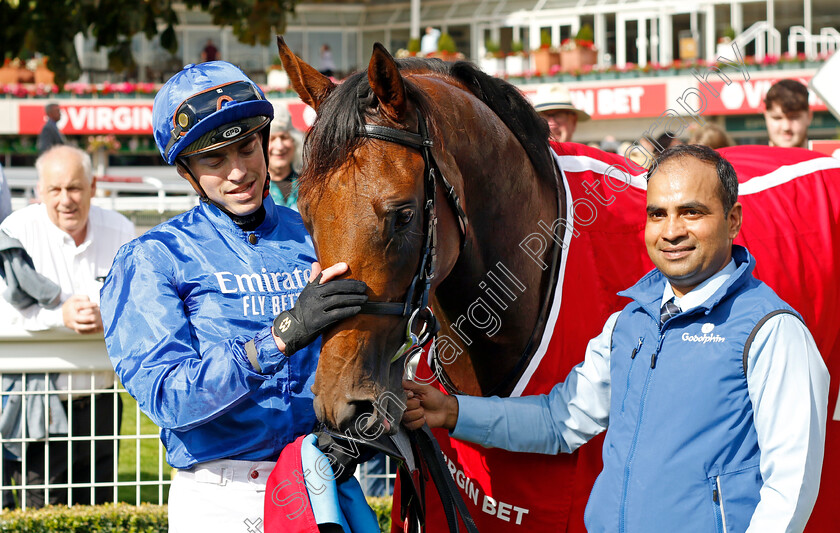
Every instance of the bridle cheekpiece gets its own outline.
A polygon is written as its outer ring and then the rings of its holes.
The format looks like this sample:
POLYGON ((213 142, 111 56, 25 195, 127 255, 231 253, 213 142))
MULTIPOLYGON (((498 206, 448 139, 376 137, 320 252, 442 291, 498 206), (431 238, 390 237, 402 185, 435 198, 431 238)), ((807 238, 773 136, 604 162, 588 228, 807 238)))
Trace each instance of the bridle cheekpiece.
POLYGON ((418 108, 417 113, 418 133, 380 125, 366 124, 357 130, 357 136, 395 143, 419 150, 424 160, 424 210, 425 227, 422 247, 418 267, 407 289, 403 302, 368 302, 362 305, 361 313, 365 314, 403 316, 409 318, 406 341, 395 354, 391 361, 395 362, 407 353, 413 354, 431 338, 439 329, 435 318, 428 306, 430 286, 436 272, 437 222, 435 200, 438 177, 445 190, 447 199, 457 218, 460 232, 460 247, 462 251, 466 243, 468 220, 457 193, 454 188, 439 170, 431 150, 434 144, 430 137, 424 117, 418 108), (414 322, 419 319, 425 322, 419 337, 412 333, 414 322))

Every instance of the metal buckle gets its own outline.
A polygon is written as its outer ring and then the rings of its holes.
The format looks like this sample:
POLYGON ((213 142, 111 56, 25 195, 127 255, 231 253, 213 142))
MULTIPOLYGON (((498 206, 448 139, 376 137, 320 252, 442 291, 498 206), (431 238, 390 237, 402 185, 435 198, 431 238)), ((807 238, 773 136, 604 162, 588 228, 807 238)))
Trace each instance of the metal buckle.
MULTIPOLYGON (((418 336, 413 333, 413 329, 414 321, 419 313, 420 309, 415 309, 409 318, 406 329, 406 340, 396 352, 394 356, 391 359, 390 363, 393 364, 414 347, 419 346, 419 342, 418 336)), ((420 334, 425 333, 426 325, 424 322, 424 327, 420 334)))

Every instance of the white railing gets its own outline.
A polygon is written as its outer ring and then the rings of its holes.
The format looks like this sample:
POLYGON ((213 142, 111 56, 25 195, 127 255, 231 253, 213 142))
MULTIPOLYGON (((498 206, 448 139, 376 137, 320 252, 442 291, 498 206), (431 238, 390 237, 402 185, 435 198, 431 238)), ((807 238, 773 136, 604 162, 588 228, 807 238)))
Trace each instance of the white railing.
POLYGON ((811 35, 805 27, 801 26, 794 26, 790 28, 790 33, 788 39, 788 55, 795 57, 798 53, 798 44, 801 43, 804 45, 804 50, 805 56, 809 59, 815 59, 817 56, 817 41, 819 36, 811 35))
POLYGON ((24 508, 39 505, 38 501, 69 503, 120 501, 137 504, 145 502, 165 504, 172 470, 164 461, 165 452, 156 427, 141 414, 137 405, 119 384, 113 387, 114 375, 101 335, 79 335, 69 331, 28 332, 20 330, 0 329, 0 373, 3 385, 1 414, 9 416, 18 408, 21 415, 5 426, 11 435, 0 435, 5 458, 0 466, 0 491, 7 506, 14 499, 15 505, 24 508), (64 477, 56 479, 56 457, 66 457, 66 466, 79 461, 78 453, 88 453, 89 472, 68 466, 64 477), (86 431, 80 427, 82 420, 74 420, 74 410, 89 397, 91 426, 86 431), (44 481, 32 483, 25 474, 11 481, 10 470, 18 468, 22 473, 37 471, 44 481), (112 465, 97 463, 96 456, 104 451, 107 456, 111 444, 112 465), (50 416, 42 416, 39 427, 34 409, 46 408, 50 416), (20 456, 21 461, 9 461, 10 449, 20 456), (123 404, 121 425, 118 406, 121 400, 123 404), (35 382, 41 382, 37 390, 30 388, 35 382), (131 428, 128 423, 132 418, 135 422, 131 428), (62 426, 61 421, 66 415, 66 424, 62 426))
POLYGON ((840 46, 840 33, 837 29, 830 27, 821 28, 819 35, 811 35, 804 26, 793 26, 790 30, 790 34, 788 40, 788 54, 792 56, 796 56, 798 52, 798 46, 801 42, 804 46, 804 52, 807 58, 811 60, 815 59, 821 54, 825 55, 835 52, 840 46))
MULTIPOLYGON (((19 462, 0 461, 0 501, 10 502, 12 496, 16 505, 25 508, 47 501, 59 491, 67 491, 59 494, 60 503, 116 502, 165 504, 173 470, 165 461, 165 450, 159 438, 159 429, 149 421, 119 383, 111 386, 115 376, 101 335, 81 335, 65 330, 29 332, 0 325, 0 380, 3 384, 0 420, 17 400, 20 410, 19 423, 11 425, 18 430, 14 435, 0 435, 0 447, 37 448, 37 457, 25 452, 19 462), (73 464, 73 453, 86 444, 90 468, 81 481, 69 467, 67 480, 50 481, 50 456, 66 451, 67 464, 73 464), (91 419, 109 427, 109 431, 74 433, 73 411, 66 406, 83 397, 91 397, 91 419), (56 408, 56 402, 62 402, 68 416, 66 432, 50 434, 50 425, 62 414, 53 411, 42 421, 43 427, 34 428, 27 423, 32 405, 56 408), (8 475, 9 466, 17 466, 21 472, 29 471, 33 462, 45 465, 42 483, 31 483, 24 474, 12 482, 8 475), (112 468, 96 471, 95 453, 102 450, 91 442, 112 445, 112 468), (122 421, 119 416, 118 395, 123 404, 122 421), (44 384, 37 390, 30 388, 35 380, 44 384), (101 420, 103 411, 112 420, 101 420), (17 383, 16 390, 9 390, 12 382, 17 383), (67 380, 56 378, 59 374, 68 376, 67 380)), ((360 465, 356 472, 364 491, 369 494, 377 480, 383 480, 388 494, 392 493, 394 478, 390 458, 385 458, 384 472, 373 472, 370 464, 360 465)))
POLYGON ((781 56, 781 33, 766 21, 758 21, 751 26, 735 38, 734 41, 743 52, 748 44, 755 42, 755 57, 756 61, 761 61, 766 55, 781 56))
POLYGON ((379 457, 368 462, 359 465, 355 473, 355 477, 359 480, 361 488, 366 495, 371 496, 375 496, 392 495, 396 479, 396 462, 387 455, 381 454, 379 457))
POLYGON ((821 29, 819 37, 820 51, 821 54, 827 54, 835 52, 840 48, 840 32, 836 29, 832 27, 826 27, 821 29))

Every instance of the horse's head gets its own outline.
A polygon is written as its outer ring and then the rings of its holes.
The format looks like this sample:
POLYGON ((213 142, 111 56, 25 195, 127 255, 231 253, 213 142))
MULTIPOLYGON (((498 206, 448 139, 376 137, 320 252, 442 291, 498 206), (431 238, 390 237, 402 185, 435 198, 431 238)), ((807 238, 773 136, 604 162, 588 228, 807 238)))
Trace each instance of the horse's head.
MULTIPOLYGON (((428 221, 424 156, 418 147, 358 134, 368 124, 386 126, 392 131, 418 133, 420 119, 433 128, 428 111, 428 100, 404 75, 391 55, 379 44, 375 47, 367 73, 356 74, 338 86, 292 54, 280 39, 280 54, 295 90, 319 115, 306 140, 307 164, 300 178, 299 211, 313 239, 320 263, 326 266, 342 261, 350 266, 347 276, 367 282, 371 302, 390 302, 399 309, 407 298, 420 301, 423 287, 409 295, 409 287, 419 271, 428 221)), ((406 400, 401 385, 405 358, 392 359, 406 341, 407 317, 400 314, 374 314, 364 311, 325 334, 313 389, 317 417, 332 428, 369 434, 370 428, 387 419, 386 427, 395 432, 406 400)), ((451 226, 454 231, 439 231, 433 247, 435 275, 445 276, 456 258, 461 240, 454 215, 442 192, 438 191, 437 226, 451 226)), ((437 163, 458 189, 457 171, 441 153, 434 151, 437 163)))
POLYGON ((559 217, 554 166, 547 147, 548 128, 517 89, 501 80, 487 76, 467 62, 449 63, 411 58, 395 61, 381 45, 376 44, 367 70, 351 76, 338 86, 290 52, 280 38, 280 55, 296 93, 319 114, 304 145, 307 162, 300 179, 298 205, 324 267, 343 260, 350 266, 347 276, 367 282, 370 301, 378 304, 325 333, 314 387, 316 415, 331 428, 364 433, 384 419, 395 432, 405 401, 401 383, 405 357, 393 360, 405 344, 410 312, 423 306, 427 296, 448 337, 461 314, 488 290, 480 278, 501 260, 531 285, 513 306, 505 306, 503 324, 491 328, 471 313, 473 327, 483 328, 484 336, 473 335, 468 356, 446 363, 446 369, 464 391, 481 393, 500 381, 495 374, 512 372, 539 315, 540 298, 548 285, 541 266, 519 251, 520 241, 533 231, 538 220, 551 224, 559 217), (471 362, 472 350, 492 362, 482 368, 471 362))

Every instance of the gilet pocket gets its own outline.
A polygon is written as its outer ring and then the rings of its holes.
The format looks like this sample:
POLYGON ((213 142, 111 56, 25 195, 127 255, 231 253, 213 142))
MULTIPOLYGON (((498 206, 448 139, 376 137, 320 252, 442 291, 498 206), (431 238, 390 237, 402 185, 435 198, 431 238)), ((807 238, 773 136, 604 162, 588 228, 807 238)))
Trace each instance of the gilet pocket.
POLYGON ((747 464, 727 468, 714 475, 710 476, 708 480, 716 521, 716 530, 720 533, 741 533, 745 532, 759 500, 759 492, 763 483, 760 473, 759 465, 757 461, 753 464, 747 464))

